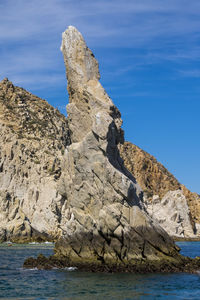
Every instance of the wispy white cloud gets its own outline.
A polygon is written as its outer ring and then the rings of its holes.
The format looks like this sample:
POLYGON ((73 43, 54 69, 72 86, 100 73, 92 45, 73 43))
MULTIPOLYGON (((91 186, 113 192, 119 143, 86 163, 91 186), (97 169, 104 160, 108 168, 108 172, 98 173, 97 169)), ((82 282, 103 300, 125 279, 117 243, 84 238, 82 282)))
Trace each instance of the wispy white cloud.
POLYGON ((102 43, 104 38, 110 37, 121 45, 125 45, 123 39, 132 37, 134 39, 129 41, 129 45, 138 41, 144 41, 153 38, 162 34, 172 35, 192 33, 198 32, 198 27, 200 23, 199 17, 200 7, 198 1, 193 1, 186 7, 187 1, 181 0, 177 0, 164 2, 160 0, 143 0, 139 1, 135 0, 113 0, 109 1, 105 0, 98 1, 84 0, 68 0, 47 0, 35 0, 31 2, 24 0, 8 0, 0 3, 1 15, 0 39, 3 40, 31 38, 39 37, 44 40, 49 37, 54 38, 53 34, 62 31, 71 23, 81 28, 80 29, 88 39, 96 37, 96 42, 102 43))
POLYGON ((200 69, 192 69, 190 70, 180 70, 178 71, 181 76, 186 77, 200 78, 200 69))
MULTIPOLYGON (((17 79, 23 84, 23 82, 32 82, 37 76, 42 80, 37 84, 43 86, 48 84, 49 80, 45 80, 41 73, 45 75, 45 71, 51 73, 55 73, 58 83, 63 72, 62 61, 62 56, 59 52, 59 48, 61 40, 61 34, 68 25, 72 24, 78 27, 85 37, 90 47, 98 49, 104 47, 121 47, 138 48, 142 47, 146 49, 146 53, 137 56, 133 62, 135 68, 140 66, 157 62, 159 60, 169 60, 174 61, 187 59, 187 60, 199 58, 199 47, 197 43, 199 36, 200 21, 199 17, 200 9, 200 4, 198 0, 193 0, 188 6, 188 1, 184 0, 171 0, 167 1, 155 0, 124 0, 123 2, 120 0, 99 0, 95 1, 89 0, 36 0, 32 1, 22 0, 9 0, 5 1, 0 1, 0 9, 1 13, 0 24, 0 77, 8 76, 17 79), (162 50, 166 48, 166 52, 162 50)), ((119 74, 123 74, 129 71, 131 67, 126 61, 124 67, 116 70, 119 74)))

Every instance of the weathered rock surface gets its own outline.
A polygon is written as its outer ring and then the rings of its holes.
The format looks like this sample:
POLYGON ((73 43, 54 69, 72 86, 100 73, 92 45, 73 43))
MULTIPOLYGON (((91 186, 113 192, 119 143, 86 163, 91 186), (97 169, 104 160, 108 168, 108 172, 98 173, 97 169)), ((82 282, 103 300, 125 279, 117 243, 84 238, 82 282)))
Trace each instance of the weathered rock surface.
POLYGON ((98 64, 92 52, 88 49, 82 36, 75 28, 70 26, 63 34, 62 47, 67 73, 69 100, 67 107, 69 128, 72 133, 71 138, 72 143, 66 148, 60 181, 59 192, 65 200, 62 211, 60 227, 62 231, 62 236, 56 244, 56 258, 65 259, 71 264, 88 264, 99 265, 133 263, 139 259, 155 260, 176 258, 178 251, 173 241, 161 227, 146 214, 142 200, 142 192, 134 177, 127 170, 124 166, 117 147, 118 143, 123 141, 123 132, 121 128, 122 123, 120 113, 106 93, 99 81, 98 64))
MULTIPOLYGON (((64 36, 62 47, 67 71, 70 100, 68 107, 68 120, 45 101, 20 88, 14 86, 7 78, 0 82, 0 235, 0 241, 10 240, 19 242, 42 239, 57 240, 61 235, 65 237, 61 244, 71 239, 71 235, 76 241, 66 249, 76 257, 84 256, 84 251, 89 253, 97 251, 96 257, 105 259, 107 252, 112 253, 111 257, 126 257, 132 242, 129 236, 133 235, 139 250, 133 250, 136 256, 147 256, 152 246, 152 257, 156 256, 154 250, 159 234, 155 234, 155 241, 143 240, 143 228, 147 228, 150 232, 157 228, 157 223, 152 221, 144 212, 144 208, 173 236, 193 237, 195 226, 198 233, 194 236, 200 236, 200 206, 199 196, 189 191, 182 185, 160 164, 150 155, 129 142, 120 146, 120 153, 125 162, 126 170, 119 155, 117 144, 123 141, 123 132, 120 127, 121 123, 120 113, 108 96, 99 82, 98 64, 92 53, 87 47, 81 35, 72 26, 64 36), (91 241, 90 246, 80 247, 80 242, 84 236, 91 241), (141 196, 141 190, 136 180, 144 191, 144 202, 141 196)), ((63 252, 60 246, 58 252, 63 252)))
POLYGON ((155 260, 135 259, 134 262, 119 264, 114 263, 112 264, 97 264, 92 262, 92 261, 86 264, 77 263, 75 264, 67 260, 66 257, 59 257, 59 258, 54 255, 47 258, 41 254, 36 258, 30 257, 25 260, 24 264, 24 268, 36 268, 40 270, 44 269, 48 270, 54 268, 62 269, 68 267, 78 267, 78 271, 99 272, 107 272, 111 273, 115 272, 136 273, 152 273, 156 272, 161 273, 178 273, 178 272, 199 274, 200 264, 200 257, 196 257, 195 259, 190 258, 179 255, 178 257, 171 258, 170 260, 162 259, 155 260))
POLYGON ((62 115, 45 101, 35 96, 21 88, 15 87, 8 79, 4 79, 0 84, 0 241, 8 240, 17 241, 27 241, 33 239, 51 239, 56 238, 59 234, 60 210, 62 206, 62 196, 58 194, 56 186, 61 173, 61 163, 62 155, 66 146, 69 142, 69 132, 66 118, 62 115))
POLYGON ((120 145, 120 153, 128 170, 133 174, 137 181, 144 191, 144 201, 147 211, 153 218, 157 219, 161 226, 171 235, 175 237, 196 238, 200 238, 199 222, 200 224, 200 198, 198 194, 190 192, 184 185, 180 184, 176 178, 160 163, 151 155, 139 148, 139 147, 128 142, 126 142, 122 145, 120 145))
POLYGON ((158 195, 153 196, 152 200, 145 199, 145 205, 150 216, 158 221, 161 226, 167 231, 169 235, 177 238, 181 237, 190 238, 194 238, 195 236, 193 228, 191 223, 190 212, 186 199, 181 190, 176 190, 174 191, 170 191, 166 193, 164 197, 161 200, 158 195))

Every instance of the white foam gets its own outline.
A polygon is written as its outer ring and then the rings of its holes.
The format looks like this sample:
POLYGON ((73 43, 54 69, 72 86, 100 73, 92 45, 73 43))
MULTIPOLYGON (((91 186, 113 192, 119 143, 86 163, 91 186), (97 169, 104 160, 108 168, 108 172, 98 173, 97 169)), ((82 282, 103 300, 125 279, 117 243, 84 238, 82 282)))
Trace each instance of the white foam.
POLYGON ((40 244, 38 242, 32 242, 28 243, 31 245, 40 244))
POLYGON ((33 245, 37 245, 48 244, 52 245, 55 243, 52 242, 46 241, 41 243, 37 242, 31 242, 28 244, 33 245))
POLYGON ((66 267, 65 270, 69 271, 73 271, 79 269, 76 267, 66 267))
POLYGON ((36 271, 40 270, 36 267, 34 268, 19 268, 20 271, 36 271))

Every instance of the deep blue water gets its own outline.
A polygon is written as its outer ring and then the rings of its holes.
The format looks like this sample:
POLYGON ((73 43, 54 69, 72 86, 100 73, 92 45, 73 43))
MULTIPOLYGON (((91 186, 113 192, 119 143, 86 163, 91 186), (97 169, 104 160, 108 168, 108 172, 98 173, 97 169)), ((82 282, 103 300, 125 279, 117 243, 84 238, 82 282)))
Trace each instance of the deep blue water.
MULTIPOLYGON (((25 258, 31 256, 37 256, 40 252, 45 255, 49 255, 53 253, 53 245, 44 244, 36 245, 14 245, 11 247, 5 244, 0 244, 0 299, 35 299, 40 300, 47 299, 51 300, 80 299, 94 300, 99 299, 111 299, 115 300, 122 299, 191 299, 200 299, 200 275, 196 274, 147 274, 143 275, 129 274, 104 274, 84 273, 77 270, 73 271, 65 270, 23 270, 22 265, 25 258)), ((200 256, 200 242, 179 242, 178 244, 182 249, 182 254, 193 257, 200 256)))

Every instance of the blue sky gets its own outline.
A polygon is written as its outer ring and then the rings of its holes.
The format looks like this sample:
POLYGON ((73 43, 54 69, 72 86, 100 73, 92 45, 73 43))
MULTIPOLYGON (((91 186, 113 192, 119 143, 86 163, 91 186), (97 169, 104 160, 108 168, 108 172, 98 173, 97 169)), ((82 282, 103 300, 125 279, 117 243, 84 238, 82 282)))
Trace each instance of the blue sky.
POLYGON ((0 0, 0 80, 7 76, 15 84, 23 87, 44 99, 64 113, 68 99, 66 88, 65 70, 62 55, 60 51, 61 39, 61 33, 70 25, 76 26, 83 35, 88 45, 92 50, 100 63, 101 82, 109 95, 122 113, 122 117, 124 122, 125 138, 153 155, 173 173, 179 181, 195 192, 200 193, 200 140, 199 136, 200 124, 199 112, 200 108, 200 0, 194 0, 122 0, 104 0, 98 1, 82 0, 0 0))

